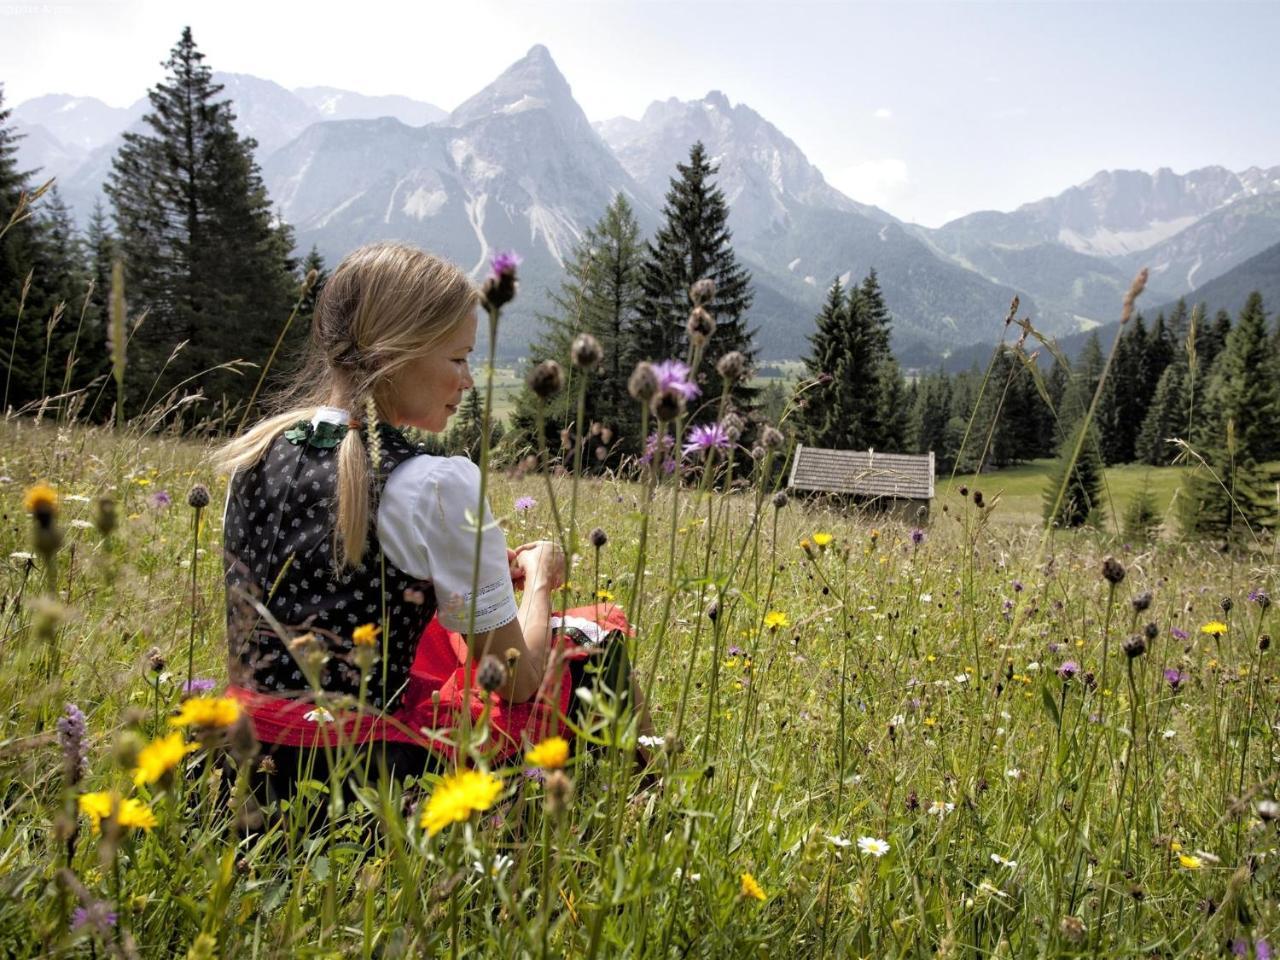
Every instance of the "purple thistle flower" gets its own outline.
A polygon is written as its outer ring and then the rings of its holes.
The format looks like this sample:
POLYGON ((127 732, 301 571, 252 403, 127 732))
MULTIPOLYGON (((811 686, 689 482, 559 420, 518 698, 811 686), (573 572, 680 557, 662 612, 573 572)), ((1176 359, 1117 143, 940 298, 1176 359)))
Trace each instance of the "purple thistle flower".
POLYGON ((1079 671, 1079 666, 1077 662, 1073 660, 1067 660, 1061 664, 1057 671, 1058 675, 1064 682, 1072 679, 1079 671))
POLYGON ((1168 668, 1164 670, 1164 677, 1174 692, 1177 692, 1182 684, 1186 681, 1187 675, 1175 668, 1168 668))
POLYGON ((107 936, 117 923, 117 913, 109 908, 109 904, 100 900, 91 900, 87 906, 78 907, 73 911, 70 929, 74 932, 87 927, 101 936, 107 936))
POLYGON ((1265 938, 1258 938, 1254 944, 1255 956, 1256 960, 1272 960, 1273 955, 1268 942, 1265 938))
POLYGON ((1016 579, 1012 581, 1012 587, 1015 592, 1021 592, 1025 589, 1023 583, 1019 580, 1016 579))
POLYGON ((150 507, 161 511, 171 505, 171 497, 166 490, 158 490, 147 497, 147 502, 150 507))
POLYGON ((1249 946, 1248 941, 1244 938, 1238 937, 1232 939, 1229 944, 1230 953, 1234 956, 1247 958, 1249 955, 1249 946))
POLYGON ((1183 642, 1188 639, 1188 633, 1177 627, 1172 627, 1170 633, 1173 638, 1183 642))
POLYGON ((926 538, 926 532, 921 528, 916 528, 911 531, 910 538, 914 546, 918 546, 922 544, 926 538))
POLYGON ((184 683, 182 689, 183 693, 189 695, 206 693, 214 689, 217 685, 215 680, 210 678, 195 678, 184 683))
POLYGON ((695 426, 689 432, 683 448, 683 455, 688 456, 699 451, 727 450, 731 446, 727 431, 721 423, 716 422, 708 424, 695 426))
POLYGON ((514 509, 518 512, 524 512, 536 507, 537 503, 535 498, 528 496, 522 496, 517 498, 514 504, 514 509))
POLYGON ((1062 650, 1063 646, 1061 643, 1055 642, 1049 642, 1047 645, 1047 651, 1051 654, 1057 654, 1062 650))
POLYGON ((1271 600, 1268 593, 1264 590, 1260 588, 1253 588, 1248 595, 1248 600, 1257 603, 1265 609, 1270 606, 1271 600))
POLYGON ((727 653, 731 656, 739 656, 743 654, 743 649, 735 644, 729 646, 727 653))
POLYGON ((64 715, 57 720, 56 725, 59 742, 63 755, 66 786, 75 786, 89 771, 86 740, 86 717, 75 704, 67 703, 64 715))
POLYGON ((673 388, 682 394, 686 401, 696 399, 700 393, 700 388, 694 383, 689 380, 690 371, 688 365, 678 360, 665 360, 652 365, 652 369, 658 381, 658 392, 660 393, 669 387, 673 388))
MULTIPOLYGON (((639 461, 646 466, 652 463, 656 454, 660 452, 666 455, 674 447, 674 437, 664 433, 660 439, 656 432, 649 435, 646 441, 645 450, 639 461)), ((668 465, 672 461, 667 457, 663 467, 670 472, 668 465)))
POLYGON ((523 258, 514 251, 496 252, 491 261, 491 269, 494 277, 501 277, 515 273, 523 258))

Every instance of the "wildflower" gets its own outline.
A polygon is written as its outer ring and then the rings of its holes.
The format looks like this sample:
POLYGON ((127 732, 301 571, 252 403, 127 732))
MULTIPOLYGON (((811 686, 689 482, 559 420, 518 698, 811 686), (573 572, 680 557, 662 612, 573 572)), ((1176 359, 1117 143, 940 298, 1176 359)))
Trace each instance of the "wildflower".
POLYGON ((239 703, 233 699, 225 697, 193 697, 182 702, 178 715, 169 719, 170 725, 178 727, 191 726, 210 728, 222 728, 229 727, 238 720, 241 712, 239 703))
MULTIPOLYGON (((827 839, 832 845, 842 849, 846 848, 852 845, 853 841, 838 835, 827 835, 827 839)), ((872 838, 863 838, 867 840, 872 838)))
POLYGON ((603 358, 603 349, 597 339, 592 334, 583 332, 579 334, 572 343, 570 353, 574 365, 580 369, 587 370, 595 368, 603 358))
POLYGON ((768 612, 764 619, 764 626, 774 631, 790 626, 790 622, 788 616, 782 611, 773 610, 768 612))
POLYGON ((1257 603, 1262 609, 1267 609, 1271 604, 1271 600, 1268 593, 1260 588, 1253 588, 1248 595, 1248 601, 1257 603))
POLYGON ((928 809, 927 813, 941 818, 953 811, 955 806, 954 803, 934 800, 928 809))
POLYGON ((823 550, 832 543, 833 538, 830 533, 822 532, 815 532, 812 537, 813 543, 823 550))
POLYGON ((896 714, 889 719, 889 727, 894 728, 904 726, 906 722, 906 717, 902 714, 896 714))
POLYGON ((181 731, 175 731, 151 742, 139 752, 133 778, 135 785, 153 784, 168 779, 183 757, 197 749, 195 744, 187 743, 181 731))
POLYGON ((912 544, 917 547, 921 545, 926 538, 926 534, 924 530, 920 528, 916 528, 911 531, 910 537, 912 544))
POLYGON ((1229 630, 1226 624, 1220 621, 1214 620, 1203 625, 1200 629, 1201 633, 1212 636, 1221 636, 1229 630))
POLYGON ((1172 627, 1170 630, 1170 635, 1175 639, 1181 641, 1185 641, 1189 638, 1189 634, 1185 631, 1177 627, 1172 627))
POLYGON ((1021 770, 1018 768, 1010 768, 1006 770, 1006 777, 1012 779, 1019 779, 1021 776, 1021 770))
POLYGON ((635 367, 628 381, 628 392, 635 399, 643 403, 647 403, 655 396, 659 389, 658 380, 652 365, 646 361, 640 361, 635 367))
POLYGON ((1162 732, 1162 739, 1173 739, 1176 735, 1176 731, 1172 729, 1167 729, 1162 732))
POLYGON ((37 516, 46 515, 51 516, 56 512, 58 504, 58 494, 53 488, 40 482, 27 490, 24 496, 24 508, 27 513, 37 516))
POLYGON ((640 746, 652 749, 660 748, 665 745, 665 737, 656 735, 641 735, 636 739, 640 746))
POLYGON ((94 834, 100 832, 102 819, 114 817, 116 823, 121 827, 149 830, 156 825, 157 821, 150 807, 135 798, 122 799, 117 794, 105 791, 83 794, 78 799, 79 811, 89 817, 94 834))
POLYGON ((1135 612, 1142 612, 1148 609, 1152 603, 1153 597, 1151 591, 1144 591, 1131 599, 1131 604, 1135 612))
POLYGON ((420 817, 420 826, 428 832, 428 836, 434 836, 451 823, 466 821, 474 812, 481 812, 490 808, 502 791, 502 782, 484 770, 459 770, 443 777, 431 795, 420 817))
POLYGON ((1166 668, 1164 671, 1164 678, 1174 692, 1177 692, 1187 678, 1186 674, 1175 668, 1166 668))
POLYGON ((690 288, 689 293, 690 298, 693 303, 700 306, 713 299, 716 293, 716 284, 711 278, 703 277, 693 283, 690 288))
POLYGON ((869 836, 860 836, 857 842, 859 851, 866 854, 879 858, 887 854, 890 850, 890 844, 885 840, 869 836))
POLYGON ((1147 640, 1155 640, 1159 634, 1159 626, 1154 622, 1148 622, 1144 628, 1143 633, 1147 640))
POLYGON ((554 770, 546 776, 545 787, 545 808, 548 814, 555 815, 564 810, 572 799, 574 791, 574 782, 561 770, 554 770))
POLYGON ((183 683, 182 692, 188 696, 193 694, 206 693, 214 689, 217 684, 215 680, 210 678, 194 678, 183 683))
POLYGON ((517 283, 516 279, 518 267, 522 258, 514 251, 498 252, 491 260, 491 274, 482 285, 482 295, 485 302, 491 310, 496 310, 512 300, 516 296, 517 283))
POLYGON ((1280 816, 1280 804, 1273 800, 1261 800, 1257 803, 1256 808, 1258 815, 1263 821, 1270 822, 1277 820, 1280 816))
POLYGON ((381 631, 381 628, 371 623, 367 623, 356 627, 352 635, 352 641, 355 646, 362 647, 371 647, 376 645, 378 635, 381 631))
POLYGON ((303 719, 309 722, 318 723, 332 723, 335 719, 332 713, 324 707, 316 707, 304 714, 303 719))
POLYGON ((759 901, 763 901, 767 899, 767 895, 751 873, 745 872, 741 874, 740 883, 740 895, 744 898, 753 898, 759 901))
POLYGON ((651 411, 660 422, 666 422, 674 419, 684 414, 686 401, 682 391, 675 387, 666 387, 656 394, 650 404, 651 411))
POLYGON ((1060 923, 1060 930, 1065 939, 1076 944, 1080 943, 1084 940, 1087 930, 1086 925, 1079 917, 1069 915, 1062 917, 1060 923))
POLYGON ((595 527, 589 532, 588 540, 595 549, 602 549, 608 542, 608 534, 600 527, 595 527))
POLYGON ((736 382, 743 379, 747 372, 747 362, 745 357, 740 351, 728 351, 717 361, 716 369, 723 379, 732 382, 736 382))
POLYGON ((89 772, 86 738, 86 719, 82 711, 75 704, 67 703, 64 715, 57 720, 56 725, 59 743, 63 756, 65 782, 67 786, 74 786, 89 772))
POLYGON ((728 450, 731 445, 729 438, 724 426, 718 422, 693 427, 682 449, 683 454, 687 456, 699 452, 707 452, 728 450))
POLYGON ((82 929, 88 928, 102 937, 106 937, 116 925, 118 917, 117 912, 110 909, 110 904, 100 900, 90 900, 86 906, 79 906, 73 910, 70 929, 73 933, 82 929))
POLYGON ((992 853, 990 856, 992 861, 998 865, 1011 869, 1017 868, 1017 861, 1006 858, 997 853, 992 853))
POLYGON ((673 389, 687 401, 695 399, 700 395, 700 388, 689 379, 690 370, 686 363, 676 360, 665 360, 651 366, 657 382, 657 393, 669 389, 673 389))
POLYGON ((207 486, 201 483, 196 483, 190 490, 187 497, 187 501, 189 506, 197 510, 201 510, 208 506, 211 500, 210 493, 207 486))
POLYGON ((569 750, 569 745, 566 740, 558 736, 552 736, 543 740, 526 753, 525 760, 529 766, 550 770, 562 768, 568 760, 569 750))
POLYGON ((1126 573, 1124 566, 1113 556, 1108 555, 1104 560, 1102 566, 1102 575, 1104 580, 1113 585, 1117 585, 1124 580, 1126 573))
POLYGON ((1129 659, 1133 659, 1146 653, 1147 647, 1145 638, 1142 634, 1134 634, 1124 641, 1123 646, 1123 650, 1125 654, 1129 659))
POLYGON ((548 359, 543 361, 532 368, 526 378, 526 382, 530 389, 539 399, 546 401, 558 394, 563 388, 563 373, 561 367, 556 361, 548 359))
POLYGON ((1077 662, 1073 660, 1063 661, 1057 671, 1058 676, 1065 682, 1070 681, 1079 672, 1079 666, 1077 662))
POLYGON ((514 504, 514 509, 518 512, 522 513, 534 508, 537 504, 536 498, 528 496, 522 496, 517 498, 514 504))
POLYGON ((774 495, 772 499, 772 503, 775 509, 781 509, 787 506, 789 502, 789 498, 785 491, 779 490, 774 495))
POLYGON ((503 663, 498 658, 491 654, 485 654, 482 658, 476 673, 476 680, 479 686, 488 693, 493 693, 503 687, 507 680, 507 670, 503 663))
POLYGON ((1178 860, 1181 866, 1189 870, 1197 870, 1202 868, 1203 864, 1203 859, 1195 855, 1183 854, 1179 854, 1178 860))
POLYGON ((511 856, 504 854, 499 854, 494 857, 492 864, 487 869, 482 861, 478 860, 473 864, 474 869, 476 873, 493 877, 498 877, 510 867, 514 861, 511 856))
POLYGON ((691 344, 698 346, 704 346, 717 327, 715 320, 711 313, 702 306, 696 305, 690 313, 686 325, 686 329, 689 335, 691 344))

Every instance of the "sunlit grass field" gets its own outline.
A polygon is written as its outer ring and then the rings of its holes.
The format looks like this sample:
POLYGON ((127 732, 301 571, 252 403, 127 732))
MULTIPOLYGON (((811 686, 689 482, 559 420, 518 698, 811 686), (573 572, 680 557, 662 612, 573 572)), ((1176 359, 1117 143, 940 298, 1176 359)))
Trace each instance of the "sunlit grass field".
MULTIPOLYGON (((1275 792, 1280 763, 1271 541, 1228 556, 1168 539, 1151 548, 1096 531, 1044 538, 1039 523, 1044 464, 967 479, 986 507, 941 482, 930 525, 917 531, 834 504, 772 502, 773 488, 726 496, 661 478, 650 503, 646 482, 586 478, 578 483, 579 552, 566 601, 581 604, 603 590, 625 605, 639 630, 631 652, 663 738, 644 783, 629 762, 635 728, 613 725, 602 702, 583 738, 603 745, 570 761, 571 796, 549 798, 550 779, 517 766, 495 769, 500 796, 431 836, 418 819, 438 780, 362 791, 345 810, 319 781, 291 811, 263 810, 255 831, 228 754, 249 766, 252 753, 214 728, 184 735, 194 746, 165 783, 135 784, 140 747, 173 732, 193 636, 195 677, 226 682, 219 518, 225 489, 196 442, 14 420, 0 424, 0 639, 8 667, 0 676, 0 947, 6 956, 941 957, 1262 956, 1280 928, 1275 792), (49 565, 34 547, 23 495, 41 480, 57 491, 56 524, 63 538, 49 565), (139 802, 152 816, 95 829, 77 799, 103 790, 139 802), (84 711, 87 756, 82 778, 66 721, 68 703, 84 711), (102 495, 116 502, 119 525, 106 536, 95 527, 102 495), (201 481, 212 490, 198 530, 186 494, 201 481), (312 806, 331 808, 329 826, 309 833, 298 823, 312 806), (597 555, 582 537, 598 525, 610 538, 597 555)), ((552 497, 567 518, 573 477, 492 475, 490 498, 512 544, 554 535, 552 497), (516 497, 534 497, 537 506, 516 513, 516 497)), ((1146 471, 1109 470, 1111 493, 1123 504, 1146 471)), ((1173 470, 1150 474, 1161 505, 1170 500, 1178 478, 1173 470)))

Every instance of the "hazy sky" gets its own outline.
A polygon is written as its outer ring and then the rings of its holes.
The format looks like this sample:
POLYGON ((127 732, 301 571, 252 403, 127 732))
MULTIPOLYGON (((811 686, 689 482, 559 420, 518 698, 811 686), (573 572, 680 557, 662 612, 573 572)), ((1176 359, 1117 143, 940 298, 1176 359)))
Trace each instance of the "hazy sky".
POLYGON ((976 209, 1006 209, 1062 190, 1104 168, 1189 169, 1214 163, 1237 169, 1280 164, 1280 2, 896 2, 892 3, 695 0, 464 0, 404 2, 109 0, 73 3, 0 1, 0 72, 9 105, 52 91, 97 97, 120 107, 134 100, 163 75, 159 65, 187 23, 213 69, 254 74, 288 86, 331 85, 367 93, 400 93, 451 109, 537 43, 546 43, 590 119, 640 115, 654 98, 697 98, 716 88, 757 110, 796 142, 834 185, 860 201, 879 204, 897 216, 933 226, 976 209))

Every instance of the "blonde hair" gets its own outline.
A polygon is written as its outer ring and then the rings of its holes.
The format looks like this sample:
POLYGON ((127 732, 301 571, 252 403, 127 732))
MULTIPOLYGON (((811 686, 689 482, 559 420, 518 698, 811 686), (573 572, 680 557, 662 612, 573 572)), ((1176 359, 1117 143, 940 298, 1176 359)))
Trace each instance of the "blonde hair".
MULTIPOLYGON (((401 367, 446 340, 475 309, 480 300, 478 289, 457 266, 411 246, 397 243, 377 243, 350 252, 326 280, 316 303, 304 364, 292 387, 274 401, 277 412, 222 447, 215 461, 227 473, 257 464, 280 432, 301 419, 310 420, 321 405, 341 405, 358 419, 369 409, 381 417, 388 412, 390 378, 401 367)), ((349 429, 339 447, 335 528, 335 560, 350 569, 358 565, 365 554, 371 509, 371 460, 360 430, 349 429)), ((377 425, 370 421, 365 425, 371 436, 377 425)))

